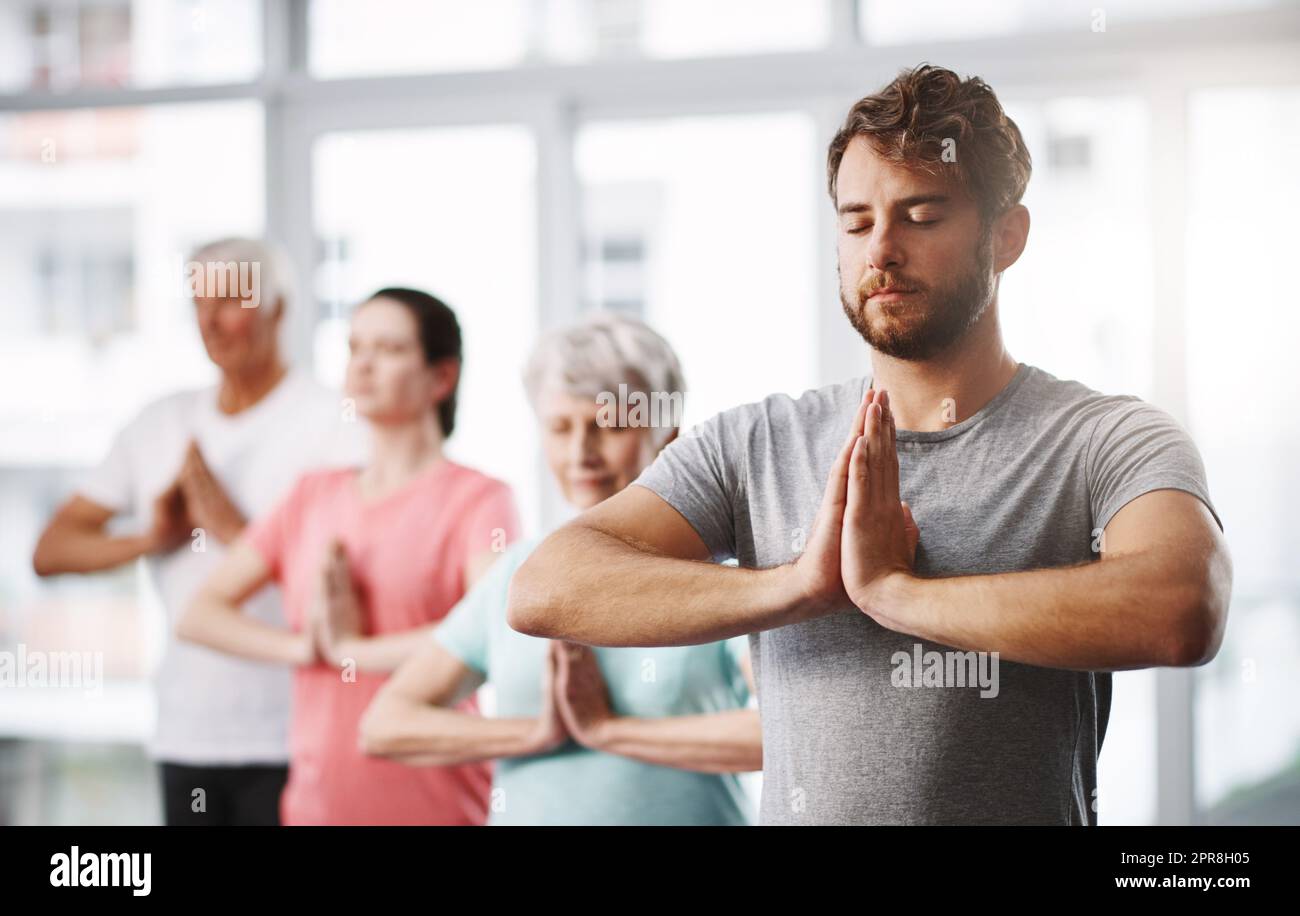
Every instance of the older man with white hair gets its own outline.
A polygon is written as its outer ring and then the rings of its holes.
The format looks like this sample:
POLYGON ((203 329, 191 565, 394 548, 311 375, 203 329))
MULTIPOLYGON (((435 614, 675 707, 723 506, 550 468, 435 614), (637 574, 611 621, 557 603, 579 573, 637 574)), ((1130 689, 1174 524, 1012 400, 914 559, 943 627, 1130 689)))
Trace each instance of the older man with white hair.
MULTIPOLYGON (((186 274, 203 343, 221 376, 215 385, 170 394, 148 405, 118 434, 102 463, 87 474, 50 522, 37 545, 32 563, 39 576, 113 569, 144 556, 168 617, 169 629, 249 518, 265 512, 300 473, 315 466, 358 462, 364 455, 365 435, 333 394, 284 361, 278 334, 292 294, 291 272, 282 250, 267 241, 229 237, 202 246, 191 255, 186 274), (109 533, 108 524, 117 515, 131 516, 136 524, 129 534, 109 533)), ((287 776, 288 671, 172 641, 170 635, 157 677, 158 717, 150 754, 160 764, 165 820, 171 824, 277 824, 279 797, 287 776)), ((271 589, 249 602, 249 611, 267 622, 281 621, 280 596, 271 589)))

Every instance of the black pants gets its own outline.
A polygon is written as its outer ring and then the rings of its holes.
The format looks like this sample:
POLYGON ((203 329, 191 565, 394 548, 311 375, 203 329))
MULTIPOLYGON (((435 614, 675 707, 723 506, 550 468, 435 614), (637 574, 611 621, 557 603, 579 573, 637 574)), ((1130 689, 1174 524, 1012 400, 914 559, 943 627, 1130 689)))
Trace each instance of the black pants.
POLYGON ((172 763, 160 763, 165 821, 168 826, 279 826, 279 801, 288 777, 288 765, 196 766, 172 763))

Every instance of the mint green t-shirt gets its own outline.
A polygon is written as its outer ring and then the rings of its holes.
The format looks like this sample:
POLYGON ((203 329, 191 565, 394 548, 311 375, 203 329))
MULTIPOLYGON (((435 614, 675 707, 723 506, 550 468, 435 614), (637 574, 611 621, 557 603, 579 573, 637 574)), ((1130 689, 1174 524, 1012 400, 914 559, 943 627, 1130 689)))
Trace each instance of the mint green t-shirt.
MULTIPOLYGON (((570 741, 550 753, 496 760, 489 825, 747 825, 753 822, 752 807, 737 774, 712 774, 656 765, 613 754, 593 751, 570 741)), ((597 661, 607 685, 614 714, 647 718, 715 713, 747 707, 750 695, 739 660, 748 650, 746 636, 688 647, 595 648, 597 661)), ((535 717, 540 713, 542 666, 548 642, 510 629, 506 614, 509 580, 541 539, 513 544, 434 630, 434 639, 468 666, 480 672, 496 691, 496 715, 505 718, 535 717)))

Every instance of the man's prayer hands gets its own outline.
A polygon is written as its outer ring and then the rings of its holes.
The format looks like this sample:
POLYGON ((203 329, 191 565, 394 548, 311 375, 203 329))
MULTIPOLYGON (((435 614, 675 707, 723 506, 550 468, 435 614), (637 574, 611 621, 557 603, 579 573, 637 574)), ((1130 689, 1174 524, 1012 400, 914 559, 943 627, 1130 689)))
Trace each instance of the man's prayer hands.
POLYGON ((888 612, 882 601, 885 585, 893 575, 911 575, 920 532, 906 503, 901 502, 895 426, 886 391, 867 391, 829 474, 823 498, 803 552, 793 566, 800 599, 816 616, 851 603, 883 624, 888 612))

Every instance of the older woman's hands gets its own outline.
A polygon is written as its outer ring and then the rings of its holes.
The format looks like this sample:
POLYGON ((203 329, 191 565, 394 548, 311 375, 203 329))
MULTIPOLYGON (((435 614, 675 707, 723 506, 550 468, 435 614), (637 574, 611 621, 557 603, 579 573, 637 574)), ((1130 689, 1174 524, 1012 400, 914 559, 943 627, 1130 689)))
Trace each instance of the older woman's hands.
POLYGON ((556 640, 550 641, 550 654, 556 668, 555 701, 568 732, 583 746, 596 750, 603 749, 608 725, 615 717, 609 703, 607 687, 600 670, 594 651, 586 646, 556 640))
POLYGON ((536 727, 528 744, 531 753, 540 754, 552 751, 564 744, 571 737, 560 714, 556 698, 556 662, 553 651, 549 648, 543 660, 541 686, 541 707, 536 723, 536 727))

